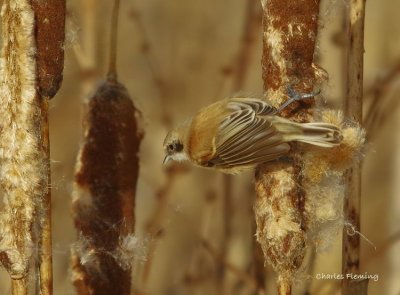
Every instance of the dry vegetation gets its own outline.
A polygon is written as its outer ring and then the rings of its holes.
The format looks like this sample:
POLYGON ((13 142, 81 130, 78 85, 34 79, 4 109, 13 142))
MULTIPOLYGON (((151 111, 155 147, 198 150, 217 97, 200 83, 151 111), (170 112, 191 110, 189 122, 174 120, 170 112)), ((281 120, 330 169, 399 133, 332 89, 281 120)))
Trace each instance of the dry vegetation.
POLYGON ((0 206, 0 260, 4 267, 0 272, 0 294, 24 294, 25 290, 39 288, 47 295, 54 275, 54 294, 145 294, 277 294, 277 283, 281 294, 341 294, 341 280, 315 279, 318 274, 340 274, 342 270, 342 227, 347 242, 344 267, 380 277, 369 281, 368 294, 397 294, 400 290, 399 224, 400 162, 399 106, 400 56, 400 26, 397 20, 400 6, 396 1, 370 1, 366 3, 364 76, 360 75, 360 49, 356 32, 350 51, 345 18, 351 7, 348 1, 323 0, 318 8, 317 0, 283 6, 281 0, 208 0, 172 1, 150 0, 121 0, 117 66, 113 67, 109 33, 114 1, 72 0, 67 2, 66 41, 61 48, 58 43, 43 43, 49 33, 56 40, 63 40, 62 17, 63 0, 54 1, 49 8, 46 1, 37 1, 33 11, 26 0, 2 0, 4 7, 2 17, 0 140, 1 194, 4 201, 0 206), (162 142, 167 131, 202 107, 224 97, 240 94, 265 97, 277 106, 284 101, 287 83, 303 93, 322 88, 322 94, 285 112, 284 116, 301 121, 323 121, 341 126, 344 138, 343 143, 329 152, 319 149, 310 152, 295 148, 288 161, 265 165, 253 172, 228 177, 216 172, 185 166, 162 167, 162 142), (343 214, 344 173, 353 163, 362 163, 361 208, 354 201, 343 214), (349 86, 351 97, 362 97, 362 84, 352 88, 346 81, 359 81, 364 78, 363 118, 366 134, 357 123, 361 110, 345 104, 349 86), (48 183, 47 99, 58 93, 49 104, 52 201, 49 205, 48 183), (36 31, 34 14, 47 25, 46 14, 58 20, 56 32, 36 31), (53 248, 53 272, 48 254, 50 212, 52 217, 53 248), (65 49, 64 81, 60 90, 62 59, 63 49, 65 49), (345 64, 348 57, 355 70, 345 64), (10 38, 19 42, 3 43, 10 38), (38 285, 39 272, 44 280, 38 285), (10 144, 17 137, 19 144, 10 144), (35 235, 43 229, 44 235, 35 235))

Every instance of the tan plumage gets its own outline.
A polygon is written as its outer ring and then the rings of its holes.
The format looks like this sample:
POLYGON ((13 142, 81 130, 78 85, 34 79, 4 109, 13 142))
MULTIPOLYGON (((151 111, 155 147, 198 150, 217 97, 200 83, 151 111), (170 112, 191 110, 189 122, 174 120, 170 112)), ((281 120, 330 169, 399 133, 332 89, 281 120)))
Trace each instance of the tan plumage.
POLYGON ((297 123, 278 116, 278 110, 271 106, 267 102, 254 98, 233 98, 219 101, 202 109, 192 118, 186 121, 182 125, 168 133, 164 142, 164 147, 166 154, 166 160, 188 160, 197 165, 203 167, 215 168, 228 173, 237 173, 244 169, 250 168, 256 165, 276 159, 288 153, 290 149, 289 142, 296 141, 323 147, 331 147, 339 144, 341 140, 341 130, 333 125, 325 123, 297 123))

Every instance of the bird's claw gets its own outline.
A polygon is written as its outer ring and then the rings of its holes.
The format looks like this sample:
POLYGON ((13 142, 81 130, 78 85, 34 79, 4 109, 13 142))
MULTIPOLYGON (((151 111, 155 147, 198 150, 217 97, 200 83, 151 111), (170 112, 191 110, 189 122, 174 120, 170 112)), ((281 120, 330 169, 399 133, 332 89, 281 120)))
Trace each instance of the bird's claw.
POLYGON ((288 106, 294 102, 297 101, 314 97, 320 94, 322 90, 318 89, 317 91, 311 93, 307 93, 301 94, 294 89, 290 84, 287 88, 288 95, 289 99, 282 105, 280 107, 277 112, 278 113, 285 109, 288 106))

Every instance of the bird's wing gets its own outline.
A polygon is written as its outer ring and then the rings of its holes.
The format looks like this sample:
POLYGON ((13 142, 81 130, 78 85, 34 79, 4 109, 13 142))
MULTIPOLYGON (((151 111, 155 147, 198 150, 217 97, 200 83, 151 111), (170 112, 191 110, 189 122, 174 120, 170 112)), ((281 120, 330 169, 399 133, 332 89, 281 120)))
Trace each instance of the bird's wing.
POLYGON ((276 114, 276 109, 265 102, 258 99, 248 98, 233 98, 226 104, 230 114, 219 124, 215 141, 216 151, 213 158, 208 161, 208 165, 218 168, 225 169, 229 169, 235 167, 249 167, 275 159, 287 153, 291 147, 284 142, 282 137, 273 126, 268 117, 276 114))

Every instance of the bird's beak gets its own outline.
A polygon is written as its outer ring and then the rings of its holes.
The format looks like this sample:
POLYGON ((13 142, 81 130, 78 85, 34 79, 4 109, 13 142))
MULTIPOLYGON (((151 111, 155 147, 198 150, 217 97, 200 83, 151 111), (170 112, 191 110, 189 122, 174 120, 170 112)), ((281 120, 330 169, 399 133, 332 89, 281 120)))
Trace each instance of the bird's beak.
POLYGON ((163 161, 163 164, 164 166, 168 164, 167 163, 171 160, 171 157, 168 155, 166 155, 163 161))

